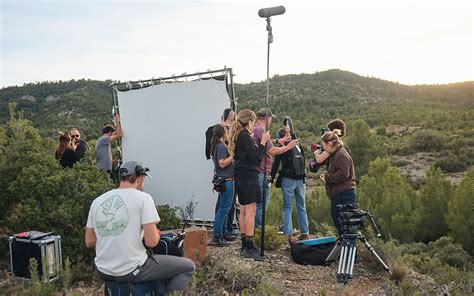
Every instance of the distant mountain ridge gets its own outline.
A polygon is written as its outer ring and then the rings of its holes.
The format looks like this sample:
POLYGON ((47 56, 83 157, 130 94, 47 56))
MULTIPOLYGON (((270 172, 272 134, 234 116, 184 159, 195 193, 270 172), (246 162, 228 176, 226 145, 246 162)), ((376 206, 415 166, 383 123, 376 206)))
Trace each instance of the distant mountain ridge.
MULTIPOLYGON (((291 114, 299 123, 307 120, 307 114, 311 114, 317 121, 308 131, 317 134, 316 126, 333 117, 369 117, 367 106, 386 104, 395 104, 423 106, 437 104, 442 109, 445 104, 471 108, 474 106, 474 81, 440 85, 422 85, 410 86, 375 78, 365 77, 346 71, 336 69, 310 74, 275 75, 271 78, 270 85, 271 101, 270 108, 281 114, 291 114)), ((55 135, 58 130, 67 130, 72 127, 78 127, 87 139, 98 138, 102 126, 110 121, 112 102, 111 81, 80 80, 34 83, 9 87, 0 89, 0 121, 5 122, 8 116, 8 103, 15 102, 17 111, 23 111, 27 118, 46 135, 55 135)), ((265 81, 261 82, 235 85, 239 108, 247 107, 255 110, 265 105, 265 81)))

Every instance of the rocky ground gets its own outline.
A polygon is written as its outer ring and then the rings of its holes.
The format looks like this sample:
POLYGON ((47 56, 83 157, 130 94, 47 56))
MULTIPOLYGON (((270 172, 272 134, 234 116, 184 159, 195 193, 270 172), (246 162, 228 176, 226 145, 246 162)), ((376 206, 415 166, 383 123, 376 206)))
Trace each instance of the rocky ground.
MULTIPOLYGON (((217 260, 230 260, 250 268, 261 268, 268 272, 270 278, 277 286, 281 287, 281 294, 286 295, 313 295, 317 294, 328 295, 371 295, 392 294, 397 284, 389 279, 389 274, 379 266, 375 266, 372 262, 365 262, 359 257, 354 268, 354 276, 346 285, 338 283, 336 277, 337 261, 328 266, 306 266, 300 265, 294 262, 291 257, 288 245, 283 246, 279 250, 271 251, 266 251, 266 260, 260 262, 245 258, 240 257, 240 242, 233 242, 229 247, 223 247, 209 246, 208 251, 208 255, 217 260)), ((415 287, 419 286, 422 290, 425 285, 427 289, 435 284, 431 278, 410 271, 405 276, 415 287)), ((364 248, 362 245, 357 248, 364 248)))
MULTIPOLYGON (((265 275, 274 286, 278 287, 281 295, 391 295, 401 292, 399 287, 380 266, 372 260, 367 261, 362 253, 357 260, 354 269, 354 276, 346 285, 338 283, 336 279, 337 261, 328 266, 303 266, 295 263, 291 257, 287 243, 278 250, 266 251, 266 260, 260 262, 240 257, 240 241, 238 240, 226 247, 208 246, 207 260, 224 262, 230 266, 239 266, 244 269, 264 271, 265 275)), ((412 271, 408 271, 404 278, 414 287, 419 291, 434 291, 441 292, 442 287, 436 287, 434 281, 429 277, 418 274, 412 271)), ((104 295, 103 284, 95 281, 93 283, 75 282, 67 295, 104 295)), ((2 262, 0 276, 0 295, 8 295, 2 292, 3 288, 11 287, 16 285, 21 286, 22 282, 14 278, 10 277, 7 262, 2 262)), ((229 294, 225 291, 230 289, 224 288, 213 293, 222 294, 229 294)), ((365 247, 359 245, 358 250, 365 247)), ((13 290, 19 292, 22 288, 13 290)), ((194 295, 192 290, 189 294, 194 295)), ((197 271, 202 272, 202 269, 197 271)))

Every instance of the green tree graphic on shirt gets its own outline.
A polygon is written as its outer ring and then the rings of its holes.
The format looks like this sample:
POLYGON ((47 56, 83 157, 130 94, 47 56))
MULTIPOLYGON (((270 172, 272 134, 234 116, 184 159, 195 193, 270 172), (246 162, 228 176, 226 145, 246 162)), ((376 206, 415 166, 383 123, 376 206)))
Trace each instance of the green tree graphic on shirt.
POLYGON ((112 195, 105 200, 98 208, 96 212, 96 225, 99 235, 104 237, 109 236, 116 236, 124 231, 128 224, 128 211, 126 206, 124 202, 120 196, 116 195, 112 195))

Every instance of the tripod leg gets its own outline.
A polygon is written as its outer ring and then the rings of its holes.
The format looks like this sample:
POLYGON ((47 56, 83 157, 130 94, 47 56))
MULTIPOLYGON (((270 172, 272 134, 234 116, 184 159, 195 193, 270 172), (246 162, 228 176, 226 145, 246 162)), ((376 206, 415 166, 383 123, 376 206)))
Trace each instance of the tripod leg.
POLYGON ((374 255, 381 264, 384 269, 385 270, 391 274, 392 274, 388 266, 376 252, 374 248, 369 243, 365 237, 361 235, 360 239, 364 244, 369 251, 374 255))
POLYGON ((350 278, 352 278, 353 273, 353 269, 356 252, 356 241, 352 242, 353 241, 343 241, 341 251, 339 263, 337 273, 337 278, 341 284, 342 283, 346 284, 350 278))
POLYGON ((336 245, 335 245, 326 259, 326 263, 330 262, 335 261, 338 255, 340 255, 341 249, 341 241, 337 241, 336 245))

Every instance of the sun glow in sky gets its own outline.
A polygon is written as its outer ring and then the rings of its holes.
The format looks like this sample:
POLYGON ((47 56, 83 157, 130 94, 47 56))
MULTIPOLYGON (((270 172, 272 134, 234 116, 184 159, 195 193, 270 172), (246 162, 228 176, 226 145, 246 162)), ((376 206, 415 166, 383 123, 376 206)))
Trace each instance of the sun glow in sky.
POLYGON ((472 1, 428 2, 401 1, 392 3, 379 1, 315 1, 307 2, 285 1, 157 1, 105 0, 99 1, 1 0, 0 29, 1 39, 0 66, 0 86, 20 85, 24 83, 86 78, 93 79, 134 80, 155 78, 232 66, 238 83, 266 80, 267 33, 265 20, 256 14, 260 8, 281 5, 286 6, 286 13, 272 18, 274 42, 271 46, 270 75, 279 74, 311 73, 337 68, 366 76, 371 76, 407 84, 433 84, 473 80, 473 49, 474 32, 473 25, 474 5, 472 1))

